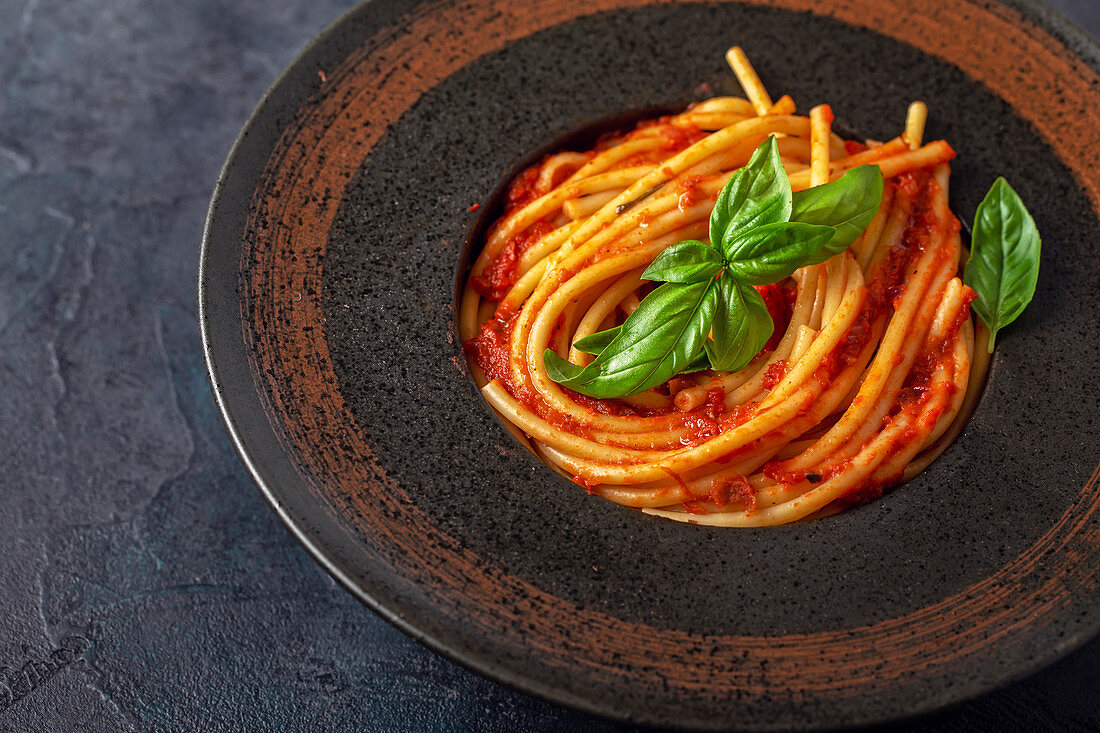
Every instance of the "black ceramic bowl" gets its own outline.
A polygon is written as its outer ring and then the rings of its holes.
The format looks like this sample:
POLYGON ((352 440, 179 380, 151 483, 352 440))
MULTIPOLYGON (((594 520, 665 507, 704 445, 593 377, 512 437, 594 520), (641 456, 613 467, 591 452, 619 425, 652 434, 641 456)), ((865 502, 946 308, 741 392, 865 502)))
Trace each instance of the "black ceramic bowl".
POLYGON ((883 721, 936 709, 1024 675, 1082 643, 1100 628, 1098 478, 1100 454, 1096 240, 1100 234, 1100 53, 1079 31, 1030 4, 972 1, 777 0, 771 3, 651 3, 644 0, 539 0, 518 6, 505 0, 362 4, 331 27, 278 80, 241 133, 213 197, 202 253, 200 308, 207 360, 218 402, 240 453, 276 512, 323 565, 371 607, 429 646, 494 678, 557 702, 616 718, 703 728, 818 728, 883 721), (1004 174, 1027 202, 1045 239, 1040 283, 1032 306, 1000 339, 985 394, 964 434, 930 469, 880 500, 826 520, 759 530, 718 529, 668 523, 588 496, 520 449, 484 404, 467 373, 455 327, 455 283, 463 277, 470 233, 504 181, 539 149, 610 117, 739 90, 722 57, 733 43, 745 47, 770 91, 791 94, 802 110, 829 101, 843 126, 880 139, 897 134, 909 100, 924 99, 932 109, 927 138, 946 138, 957 151, 950 197, 966 221, 993 179, 1004 174))

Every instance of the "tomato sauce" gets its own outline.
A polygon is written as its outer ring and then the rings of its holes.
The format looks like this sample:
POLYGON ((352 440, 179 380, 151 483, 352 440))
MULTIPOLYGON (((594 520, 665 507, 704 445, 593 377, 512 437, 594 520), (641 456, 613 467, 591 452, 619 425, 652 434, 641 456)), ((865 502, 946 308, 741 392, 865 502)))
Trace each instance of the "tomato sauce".
POLYGON ((726 413, 724 402, 724 391, 718 388, 707 391, 704 402, 693 410, 684 414, 683 421, 683 427, 687 429, 687 434, 680 438, 681 445, 690 446, 699 444, 721 433, 725 429, 722 424, 721 419, 726 413))
POLYGON ((500 252, 489 264, 480 276, 471 277, 470 283, 479 294, 491 300, 499 301, 503 298, 518 279, 516 271, 519 257, 536 242, 555 228, 549 221, 539 220, 507 241, 500 252))
POLYGON ((526 169, 519 174, 509 187, 506 194, 505 207, 505 214, 508 214, 524 206, 534 200, 540 195, 537 189, 537 183, 543 162, 526 169))
POLYGON ((738 475, 719 477, 713 480, 710 488, 709 499, 720 509, 726 506, 740 506, 751 513, 756 507, 756 493, 752 486, 745 477, 738 475))
POLYGON ((851 460, 841 460, 822 467, 816 467, 791 471, 783 471, 782 466, 783 461, 773 460, 765 464, 762 469, 764 475, 782 485, 790 485, 805 481, 813 485, 824 482, 848 470, 851 465, 851 460))
POLYGON ((697 189, 698 185, 702 180, 702 176, 689 176, 678 182, 676 187, 679 194, 677 201, 677 207, 679 211, 685 212, 691 208, 703 198, 704 194, 697 189))
POLYGON ((687 429, 687 434, 680 438, 681 444, 686 447, 697 445, 719 434, 720 430, 719 423, 707 415, 695 411, 685 414, 683 427, 687 429))
POLYGON ((584 437, 590 436, 591 432, 586 426, 550 407, 529 382, 518 384, 513 380, 510 362, 510 339, 519 313, 499 309, 494 318, 482 324, 477 336, 464 343, 463 347, 468 357, 474 359, 489 380, 498 380, 512 396, 558 429, 584 437))
POLYGON ((796 293, 795 288, 786 286, 780 283, 754 287, 763 298, 769 314, 774 324, 773 332, 760 353, 774 351, 789 325, 793 310, 793 304, 796 293))
POLYGON ((720 431, 723 432, 733 429, 743 424, 753 417, 758 403, 752 402, 736 406, 725 413, 719 418, 720 431))
POLYGON ((845 150, 848 155, 855 155, 868 149, 867 145, 861 142, 853 140, 844 140, 844 146, 845 150))
POLYGON ((571 480, 576 484, 584 488, 589 495, 595 495, 598 493, 594 488, 597 484, 591 481, 585 477, 579 474, 575 474, 571 480))
POLYGON ((789 369, 789 362, 786 360, 779 360, 769 365, 766 370, 762 383, 763 389, 772 390, 781 382, 786 375, 789 369))
POLYGON ((514 389, 511 383, 511 375, 509 359, 509 340, 519 313, 499 309, 493 318, 482 324, 477 336, 465 342, 463 346, 468 358, 472 358, 482 370, 489 380, 499 380, 509 392, 514 394, 514 389))
POLYGON ((666 123, 661 131, 660 135, 664 143, 664 151, 678 151, 683 150, 702 139, 709 134, 693 124, 670 125, 666 124, 670 117, 664 117, 660 119, 666 123))

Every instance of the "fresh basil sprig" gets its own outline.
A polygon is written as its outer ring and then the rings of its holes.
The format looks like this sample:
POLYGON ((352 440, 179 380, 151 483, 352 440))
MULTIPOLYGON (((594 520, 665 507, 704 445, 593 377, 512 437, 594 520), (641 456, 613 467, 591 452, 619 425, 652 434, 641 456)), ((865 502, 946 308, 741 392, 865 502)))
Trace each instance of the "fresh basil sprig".
POLYGON ((549 378, 580 393, 599 398, 629 396, 660 385, 676 374, 710 368, 731 372, 746 366, 768 341, 775 327, 763 299, 753 286, 779 282, 803 265, 822 262, 849 246, 862 233, 880 206, 883 182, 878 166, 856 167, 835 182, 793 194, 773 136, 754 152, 748 164, 733 174, 717 198, 709 223, 710 244, 685 240, 666 249, 649 265, 642 278, 665 283, 650 293, 621 325, 577 341, 573 346, 597 357, 585 368, 568 362, 547 348, 543 356, 549 378))
POLYGON ((1019 197, 1003 177, 998 177, 976 211, 971 246, 971 254, 964 271, 964 282, 978 294, 972 306, 989 328, 988 352, 992 353, 997 332, 1015 320, 1032 299, 1037 285, 1041 240, 1035 222, 1019 197))

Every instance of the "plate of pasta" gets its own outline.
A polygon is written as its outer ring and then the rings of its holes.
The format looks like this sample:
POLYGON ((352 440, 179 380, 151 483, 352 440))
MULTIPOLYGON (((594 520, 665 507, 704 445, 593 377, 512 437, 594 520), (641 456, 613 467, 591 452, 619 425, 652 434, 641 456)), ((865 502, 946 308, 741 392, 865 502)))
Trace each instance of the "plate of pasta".
POLYGON ((369 606, 417 639, 484 674, 561 704, 619 719, 700 729, 830 728, 879 723, 940 709, 1031 673, 1100 631, 1100 486, 1098 239, 1100 235, 1100 51, 1080 31, 1026 3, 723 2, 569 1, 477 3, 365 3, 336 22, 287 69, 257 108, 230 155, 210 206, 200 272, 200 320, 214 394, 239 452, 273 509, 322 565, 369 606))

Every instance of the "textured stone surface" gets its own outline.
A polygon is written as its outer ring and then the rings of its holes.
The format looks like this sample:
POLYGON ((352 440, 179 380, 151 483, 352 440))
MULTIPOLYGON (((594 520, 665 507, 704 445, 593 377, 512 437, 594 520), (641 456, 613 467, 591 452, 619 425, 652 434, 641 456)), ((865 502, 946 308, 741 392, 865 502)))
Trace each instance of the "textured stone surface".
MULTIPOLYGON (((202 222, 211 186, 236 132, 261 94, 299 48, 346 7, 335 0, 139 2, 135 0, 10 0, 0 3, 0 427, 0 672, 0 731, 235 730, 614 730, 618 727, 572 713, 496 685, 422 648, 362 607, 307 557, 269 511, 232 450, 205 382, 195 316, 194 280, 202 222)), ((910 728, 915 731, 1100 729, 1100 642, 1095 642, 1041 674, 910 728)), ((1100 34, 1100 8, 1082 0, 1053 3, 1100 34)))

